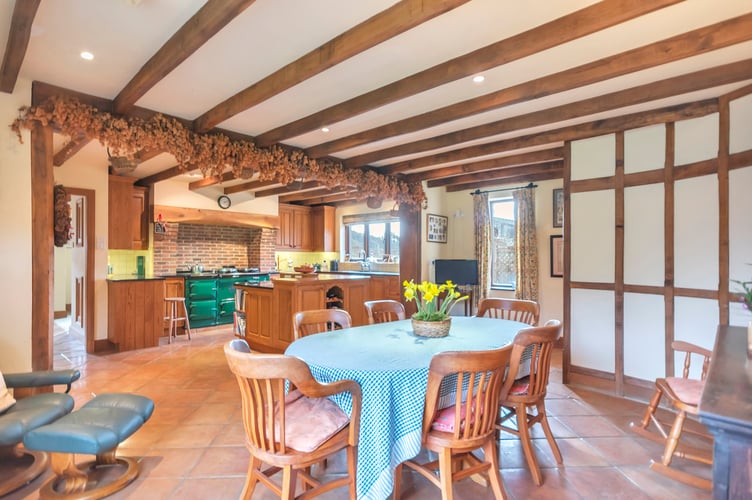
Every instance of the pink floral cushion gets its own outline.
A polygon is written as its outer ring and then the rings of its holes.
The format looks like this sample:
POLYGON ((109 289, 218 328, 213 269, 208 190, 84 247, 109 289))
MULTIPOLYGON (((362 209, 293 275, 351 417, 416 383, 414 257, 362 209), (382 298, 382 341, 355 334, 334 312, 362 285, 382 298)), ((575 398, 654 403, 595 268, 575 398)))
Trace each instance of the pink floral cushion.
POLYGON ((0 374, 0 413, 4 411, 16 403, 16 401, 7 388, 3 377, 1 372, 0 374))
MULTIPOLYGON (((297 451, 306 452, 313 451, 343 428, 349 423, 349 418, 337 405, 327 398, 309 398, 296 389, 286 396, 285 401, 285 445, 297 451)), ((278 420, 275 424, 275 432, 279 434, 279 423, 278 420)))
MULTIPOLYGON (((431 428, 438 431, 445 432, 454 432, 456 411, 456 405, 452 405, 439 411, 437 415, 432 423, 431 428)), ((466 405, 463 403, 460 408, 460 424, 461 428, 464 428, 466 413, 466 405)), ((475 415, 473 413, 470 418, 470 423, 473 423, 475 415)), ((472 408, 474 408, 474 401, 471 401, 472 408)))
POLYGON ((515 380, 511 388, 510 387, 509 395, 523 395, 528 393, 529 387, 529 376, 526 376, 515 380))
POLYGON ((701 398, 705 383, 701 380, 680 378, 681 377, 666 377, 666 382, 671 389, 682 402, 692 405, 698 406, 701 398))

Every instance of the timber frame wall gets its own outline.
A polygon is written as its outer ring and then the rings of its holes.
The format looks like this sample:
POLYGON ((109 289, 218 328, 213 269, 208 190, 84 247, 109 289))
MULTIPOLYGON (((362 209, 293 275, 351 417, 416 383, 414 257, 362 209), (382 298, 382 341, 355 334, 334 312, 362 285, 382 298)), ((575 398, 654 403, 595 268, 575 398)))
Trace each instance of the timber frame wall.
MULTIPOLYGON (((572 141, 566 142, 564 169, 565 218, 564 223, 564 335, 563 382, 595 387, 618 395, 646 399, 652 391, 654 378, 629 376, 625 367, 625 329, 625 324, 640 324, 645 319, 633 317, 638 310, 632 307, 631 314, 625 313, 625 294, 631 297, 647 297, 654 307, 662 299, 663 325, 657 325, 654 337, 663 331, 662 347, 664 365, 650 368, 656 376, 674 375, 675 365, 671 344, 675 338, 693 341, 700 335, 706 336, 698 342, 711 349, 716 328, 687 336, 686 329, 676 332, 678 298, 706 299, 717 303, 718 317, 707 320, 729 325, 729 303, 738 302, 731 279, 749 280, 749 275, 739 276, 730 273, 730 210, 730 170, 745 169, 742 178, 747 179, 752 171, 752 141, 745 140, 741 151, 730 153, 730 102, 744 99, 744 123, 752 124, 752 85, 714 100, 700 102, 691 117, 683 113, 657 114, 635 127, 665 126, 665 158, 663 167, 625 174, 625 130, 607 131, 613 139, 613 165, 608 165, 613 175, 585 178, 572 174, 578 166, 575 162, 572 141), (677 216, 676 182, 703 177, 708 186, 717 181, 717 193, 709 192, 707 199, 696 202, 708 204, 708 212, 717 213, 717 263, 713 262, 713 256, 707 255, 711 269, 717 265, 717 288, 677 286, 676 263, 677 216), (625 248, 630 248, 625 239, 625 194, 630 188, 651 185, 663 191, 652 200, 655 207, 663 198, 663 248, 653 247, 654 253, 663 255, 663 285, 631 283, 625 278, 625 248), (715 158, 676 165, 676 123, 683 120, 717 116, 718 152, 715 158), (588 220, 572 203, 588 196, 594 193, 593 201, 607 201, 599 206, 608 214, 593 217, 613 217, 611 226, 600 232, 594 228, 589 242, 573 236, 588 220), (576 255, 597 254, 613 268, 604 273, 607 279, 575 280, 572 276, 593 275, 576 255), (603 316, 603 321, 589 324, 594 328, 584 328, 578 324, 586 312, 597 315, 604 304, 608 310, 603 316), (593 351, 583 355, 583 341, 602 342, 599 353, 606 361, 598 361, 593 351), (598 298, 586 307, 580 296, 598 298), (597 240, 602 235, 610 241, 597 240)), ((752 225, 748 221, 741 229, 739 239, 746 242, 752 241, 752 225)), ((651 363, 650 359, 635 360, 633 353, 632 364, 651 363)), ((752 249, 750 249, 743 263, 752 261, 752 249)), ((644 251, 650 252, 650 243, 641 243, 644 251)), ((737 255, 734 260, 737 270, 742 268, 737 255)), ((648 225, 661 223, 642 219, 648 225)))

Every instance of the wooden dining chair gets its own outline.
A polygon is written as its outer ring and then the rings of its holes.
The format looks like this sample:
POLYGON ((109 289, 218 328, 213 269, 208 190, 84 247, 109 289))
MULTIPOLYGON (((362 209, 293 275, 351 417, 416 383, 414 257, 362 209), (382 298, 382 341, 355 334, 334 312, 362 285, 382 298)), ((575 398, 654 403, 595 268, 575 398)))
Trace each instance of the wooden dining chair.
POLYGON ((534 450, 529 429, 536 423, 540 424, 551 449, 557 464, 561 465, 563 461, 562 456, 548 423, 545 405, 545 399, 549 377, 552 348, 561 333, 561 323, 557 320, 550 320, 544 326, 527 328, 519 331, 514 338, 509 371, 517 376, 520 366, 526 363, 523 354, 526 350, 531 353, 528 375, 515 379, 507 396, 502 398, 497 429, 518 436, 529 468, 534 481, 538 486, 544 482, 534 450))
POLYGON ((403 304, 399 301, 384 299, 386 300, 376 300, 363 302, 367 313, 369 324, 382 323, 406 319, 405 318, 405 309, 403 304))
POLYGON ((452 483, 479 473, 487 474, 495 499, 506 499, 506 493, 500 476, 495 428, 500 398, 505 397, 513 381, 505 376, 512 351, 511 345, 500 349, 481 351, 463 351, 445 352, 434 355, 430 364, 425 401, 422 434, 423 447, 437 454, 439 459, 425 463, 409 460, 398 465, 395 472, 394 499, 400 499, 403 465, 416 471, 440 488, 443 500, 453 499, 452 483), (443 383, 454 392, 454 401, 445 406, 441 404, 443 383), (483 448, 483 460, 471 452, 479 448, 483 448))
POLYGON ((305 362, 298 358, 279 354, 251 353, 247 343, 240 338, 225 343, 224 351, 230 369, 236 377, 241 392, 243 422, 246 435, 246 445, 251 455, 248 471, 241 498, 250 500, 257 484, 262 483, 283 499, 310 498, 343 486, 349 487, 349 498, 356 498, 356 465, 362 395, 359 384, 352 380, 341 380, 332 383, 322 384, 315 380, 305 362), (338 476, 324 484, 310 474, 311 466, 342 450, 345 450, 348 473, 338 476), (352 411, 349 417, 327 397, 347 391, 352 395, 352 411), (305 493, 295 497, 297 479, 301 480, 305 493), (283 472, 281 486, 271 479, 279 470, 283 472), (297 387, 292 392, 285 394, 285 387, 297 387), (269 467, 262 470, 264 463, 269 467))
POLYGON ((710 446, 706 449, 679 441, 683 431, 700 436, 703 440, 712 442, 712 436, 708 433, 683 428, 687 415, 697 415, 699 403, 704 387, 712 352, 699 346, 683 341, 674 341, 671 346, 674 351, 684 353, 682 377, 668 377, 655 379, 656 388, 640 424, 630 423, 631 429, 638 434, 664 446, 664 451, 660 462, 651 461, 651 469, 674 479, 698 488, 710 490, 713 483, 708 479, 671 467, 673 457, 683 458, 706 464, 712 465, 712 455, 710 446), (657 416, 658 407, 664 397, 675 414, 673 422, 661 421, 657 416), (693 357, 697 359, 702 358, 702 367, 699 379, 689 378, 691 361, 693 357), (650 424, 654 424, 655 430, 650 430, 650 424))
POLYGON ((496 298, 485 298, 480 301, 476 315, 478 317, 487 317, 511 320, 526 323, 532 326, 537 326, 539 319, 539 305, 536 301, 518 299, 496 298))
POLYGON ((293 333, 296 340, 309 335, 318 333, 351 327, 352 322, 351 317, 348 312, 342 309, 331 308, 329 309, 324 309, 303 311, 296 313, 293 319, 293 333))

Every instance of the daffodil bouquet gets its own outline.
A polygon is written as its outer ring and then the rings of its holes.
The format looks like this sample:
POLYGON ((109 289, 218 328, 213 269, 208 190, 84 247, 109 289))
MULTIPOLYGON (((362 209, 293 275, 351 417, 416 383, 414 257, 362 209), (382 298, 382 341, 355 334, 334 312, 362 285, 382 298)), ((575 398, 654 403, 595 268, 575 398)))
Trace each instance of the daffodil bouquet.
POLYGON ((423 321, 441 321, 449 317, 449 311, 454 304, 467 299, 469 296, 462 296, 460 292, 456 291, 456 285, 449 280, 445 283, 440 285, 426 281, 416 285, 413 280, 407 281, 406 279, 403 283, 404 289, 404 296, 407 302, 415 300, 418 310, 411 318, 423 321), (439 305, 440 298, 442 299, 439 305))

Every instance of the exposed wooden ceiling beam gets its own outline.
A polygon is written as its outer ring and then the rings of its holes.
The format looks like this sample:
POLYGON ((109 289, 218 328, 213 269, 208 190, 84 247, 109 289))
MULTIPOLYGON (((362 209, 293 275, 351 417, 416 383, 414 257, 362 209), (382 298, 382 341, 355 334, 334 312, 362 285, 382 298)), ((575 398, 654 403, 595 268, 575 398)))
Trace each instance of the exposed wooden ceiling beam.
POLYGON ((53 166, 62 166, 66 161, 77 153, 91 141, 91 139, 87 138, 83 132, 82 132, 71 138, 53 157, 53 166))
POLYGON ((152 175, 142 178, 135 183, 135 185, 140 186, 148 187, 154 184, 189 172, 197 168, 185 168, 177 165, 152 175))
MULTIPOLYGON (((292 189, 288 186, 282 186, 278 187, 254 192, 256 198, 276 195, 290 193, 292 189)), ((316 181, 309 181, 303 183, 294 190, 304 190, 321 187, 323 185, 316 181)))
POLYGON ((403 0, 391 7, 375 15, 296 60, 219 104, 199 117, 195 121, 194 130, 198 132, 206 132, 223 121, 274 96, 339 63, 414 27, 465 3, 470 0, 403 0))
POLYGON ((552 168, 546 171, 532 174, 511 175, 507 177, 484 181, 473 182, 465 184, 460 184, 448 186, 444 189, 448 192, 456 192, 466 190, 474 190, 480 188, 498 186, 502 184, 524 183, 547 180, 560 179, 563 177, 563 169, 552 168))
POLYGON ((426 183, 428 188, 465 184, 477 182, 482 182, 490 180, 496 180, 514 176, 544 173, 548 173, 552 168, 560 171, 563 167, 563 160, 555 160, 529 165, 515 166, 452 177, 447 178, 430 180, 426 183))
POLYGON ((347 201, 354 201, 357 199, 358 193, 355 191, 335 195, 325 196, 303 200, 299 204, 307 206, 327 204, 336 204, 340 202, 347 201))
POLYGON ((340 188, 329 189, 326 188, 322 189, 316 189, 305 191, 301 191, 291 194, 283 196, 280 196, 278 201, 281 203, 288 203, 297 202, 313 198, 332 195, 340 194, 347 189, 346 188, 338 189, 340 188))
POLYGON ((415 159, 397 163, 382 168, 378 171, 385 174, 394 174, 431 166, 460 161, 513 150, 549 144, 558 144, 564 141, 585 138, 632 128, 637 128, 654 124, 703 116, 718 111, 718 99, 710 99, 695 102, 610 118, 518 137, 478 145, 470 146, 415 159))
POLYGON ((255 180, 233 186, 228 187, 224 189, 224 193, 227 195, 245 191, 251 191, 259 189, 265 187, 279 184, 279 181, 269 180, 263 181, 255 180))
POLYGON ((257 139, 259 145, 265 146, 309 132, 430 89, 504 64, 626 21, 664 7, 677 3, 682 0, 665 0, 653 2, 635 2, 631 0, 606 0, 522 33, 458 57, 351 99, 259 135, 257 139))
POLYGON ((554 123, 660 99, 745 80, 752 78, 752 59, 745 60, 674 77, 628 89, 535 112, 511 117, 494 122, 380 150, 348 158, 344 163, 349 167, 363 166, 378 160, 422 152, 518 130, 554 123))
POLYGON ((16 0, 14 7, 4 56, 0 70, 0 91, 8 93, 13 92, 24 57, 30 40, 32 24, 41 0, 16 0))
POLYGON ((498 108, 573 89, 704 53, 752 39, 752 14, 747 14, 619 54, 510 87, 475 98, 456 103, 421 114, 354 134, 309 148, 306 152, 312 159, 365 144, 416 131, 498 108))
POLYGON ((123 114, 129 111, 132 106, 157 83, 166 76, 256 0, 208 0, 199 11, 186 22, 146 63, 120 92, 114 100, 113 108, 116 113, 123 114))
POLYGON ((434 169, 409 175, 404 177, 405 182, 418 182, 427 180, 447 178, 485 171, 517 166, 546 162, 556 160, 563 159, 564 149, 559 147, 539 151, 524 153, 486 160, 441 168, 434 169))
POLYGON ((206 177, 202 179, 195 181, 189 183, 188 187, 191 191, 218 184, 227 181, 235 179, 235 176, 233 172, 224 172, 221 177, 206 177))

